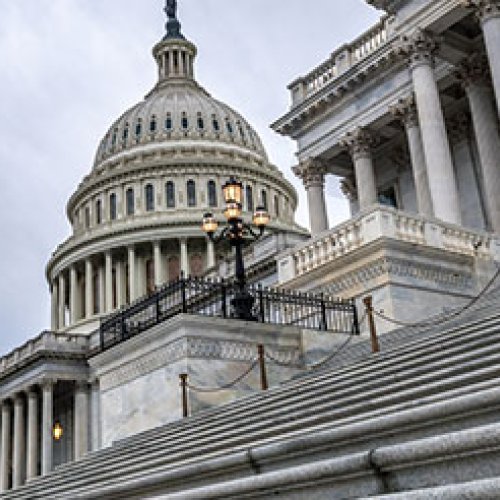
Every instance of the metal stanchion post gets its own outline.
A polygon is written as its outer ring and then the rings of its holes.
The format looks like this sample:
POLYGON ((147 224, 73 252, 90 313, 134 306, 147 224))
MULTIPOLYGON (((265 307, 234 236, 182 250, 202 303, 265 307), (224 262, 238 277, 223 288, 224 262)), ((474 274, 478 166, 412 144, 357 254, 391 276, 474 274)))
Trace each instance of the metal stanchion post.
POLYGON ((268 384, 266 371, 265 360, 264 345, 260 344, 259 343, 258 348, 259 363, 260 371, 261 389, 264 391, 268 389, 268 384))
POLYGON ((188 379, 188 374, 179 374, 181 390, 182 404, 182 414, 183 418, 187 418, 188 416, 188 395, 187 391, 188 379))
POLYGON ((375 322, 373 312, 373 301, 372 296, 366 296, 363 300, 366 310, 370 333, 372 353, 378 353, 380 350, 379 342, 378 341, 375 322))

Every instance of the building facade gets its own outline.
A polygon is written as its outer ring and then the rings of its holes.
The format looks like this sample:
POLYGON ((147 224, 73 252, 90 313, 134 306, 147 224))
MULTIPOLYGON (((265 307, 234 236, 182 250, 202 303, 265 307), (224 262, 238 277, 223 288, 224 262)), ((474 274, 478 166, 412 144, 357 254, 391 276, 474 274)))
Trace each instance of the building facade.
POLYGON ((353 297, 373 292, 377 307, 389 316, 410 321, 443 311, 444 307, 458 305, 476 295, 493 272, 498 254, 497 236, 500 230, 500 208, 498 194, 500 171, 497 160, 500 152, 498 103, 500 92, 499 64, 497 55, 500 32, 499 2, 495 1, 411 1, 373 1, 367 2, 386 12, 380 22, 354 41, 333 52, 329 59, 289 85, 292 104, 290 110, 272 125, 274 130, 297 141, 299 163, 293 170, 303 182, 308 195, 311 230, 315 239, 284 254, 279 267, 282 286, 327 291, 353 297), (352 220, 330 230, 324 198, 324 181, 327 174, 338 177, 350 202, 352 220))

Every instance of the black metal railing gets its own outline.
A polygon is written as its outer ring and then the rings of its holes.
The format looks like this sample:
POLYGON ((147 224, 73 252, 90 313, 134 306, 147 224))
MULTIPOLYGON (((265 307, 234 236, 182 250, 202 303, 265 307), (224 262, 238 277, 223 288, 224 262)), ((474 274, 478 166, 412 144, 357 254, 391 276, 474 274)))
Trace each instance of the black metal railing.
MULTIPOLYGON (((231 318, 231 302, 237 292, 237 285, 233 282, 217 281, 195 278, 181 278, 163 287, 151 295, 136 302, 103 320, 100 326, 100 338, 101 350, 105 350, 134 336, 170 318, 182 313, 214 317, 231 318)), ((248 290, 255 300, 253 311, 256 320, 262 323, 297 326, 304 328, 332 332, 360 334, 356 306, 353 300, 334 299, 326 296, 271 289, 250 285, 248 290)))

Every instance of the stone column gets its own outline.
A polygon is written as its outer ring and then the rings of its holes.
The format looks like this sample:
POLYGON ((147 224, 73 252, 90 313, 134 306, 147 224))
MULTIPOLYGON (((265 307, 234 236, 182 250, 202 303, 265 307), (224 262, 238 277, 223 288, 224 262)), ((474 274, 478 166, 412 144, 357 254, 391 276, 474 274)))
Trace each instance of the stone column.
POLYGON ((137 286, 136 279, 137 275, 136 268, 136 260, 135 249, 132 245, 128 249, 128 262, 129 292, 130 302, 133 302, 137 297, 137 286))
POLYGON ((70 324, 75 324, 78 320, 78 296, 77 275, 77 271, 75 265, 72 265, 70 269, 70 324))
POLYGON ((99 382, 97 379, 92 382, 91 389, 91 448, 93 452, 101 448, 101 434, 100 405, 100 391, 99 382))
POLYGON ((58 329, 58 286, 56 280, 52 280, 51 285, 51 331, 57 331, 58 329))
POLYGON ((209 239, 207 239, 207 268, 209 269, 215 267, 216 263, 215 252, 215 247, 213 242, 209 239))
POLYGON ((38 450, 38 398, 37 393, 32 390, 30 390, 27 395, 28 408, 27 431, 27 450, 26 473, 26 477, 28 480, 37 476, 38 450))
POLYGON ((429 188, 428 178, 425 157, 414 97, 412 96, 405 99, 401 99, 396 105, 391 107, 390 110, 393 115, 401 120, 405 128, 411 160, 413 176, 415 185, 418 209, 418 213, 428 217, 433 217, 433 212, 432 201, 429 188))
POLYGON ((113 311, 113 274, 112 272, 113 268, 113 264, 112 255, 111 251, 107 251, 105 255, 105 309, 107 314, 113 311))
POLYGON ((75 460, 81 459, 89 449, 89 438, 88 434, 89 418, 89 402, 88 385, 86 382, 78 381, 75 388, 74 403, 74 456, 75 460))
POLYGON ((434 73, 434 60, 433 56, 437 49, 437 45, 430 35, 420 30, 416 30, 411 37, 404 37, 401 51, 407 55, 409 59, 422 137, 434 215, 445 222, 460 224, 461 220, 456 181, 447 133, 437 85, 434 73))
POLYGON ((12 478, 13 488, 17 488, 23 484, 25 477, 25 467, 26 463, 25 446, 24 402, 22 395, 18 394, 14 400, 14 426, 13 439, 12 478))
POLYGON ((374 166, 372 156, 372 148, 376 143, 374 138, 366 129, 359 128, 347 134, 340 144, 349 149, 354 165, 359 205, 360 210, 364 210, 378 203, 374 166))
POLYGON ((94 296, 93 292, 94 288, 93 283, 93 265, 91 260, 87 259, 85 262, 85 316, 87 319, 91 318, 94 314, 94 296))
POLYGON ((9 487, 9 472, 11 448, 11 409, 9 404, 4 400, 2 403, 2 419, 1 423, 2 427, 1 438, 0 467, 0 491, 7 491, 9 487))
POLYGON ((126 304, 126 288, 125 267, 124 263, 121 258, 116 261, 115 267, 116 271, 116 284, 117 304, 118 308, 126 304))
POLYGON ((483 56, 476 54, 465 61, 461 64, 457 74, 461 79, 467 94, 472 117, 473 126, 480 159, 485 200, 489 221, 494 232, 500 233, 500 134, 499 136, 497 114, 494 108, 494 97, 489 78, 487 59, 483 56))
POLYGON ((469 7, 474 7, 476 15, 480 22, 483 33, 484 41, 486 47, 493 83, 497 106, 497 112, 500 113, 500 0, 462 0, 463 4, 469 7))
POLYGON ((315 236, 322 232, 327 230, 329 226, 324 191, 325 176, 327 172, 325 165, 320 160, 312 159, 308 159, 292 169, 296 176, 300 178, 303 182, 307 193, 309 214, 310 226, 312 236, 315 236))
POLYGON ((53 397, 54 381, 50 380, 47 380, 42 383, 42 455, 42 475, 46 475, 52 470, 53 464, 53 444, 52 439, 53 417, 53 397))
POLYGON ((99 314, 103 314, 105 311, 105 296, 106 292, 105 281, 105 268, 101 263, 98 268, 98 275, 99 297, 99 314))
POLYGON ((160 241, 155 241, 153 244, 154 273, 155 286, 158 288, 164 284, 164 270, 162 254, 161 249, 161 245, 160 241))
POLYGON ((479 229, 485 229, 484 208, 482 204, 477 173, 476 172, 470 138, 471 133, 470 120, 468 116, 464 113, 460 113, 450 119, 448 127, 456 169, 457 181, 460 197, 460 203, 462 222, 464 226, 479 229))
POLYGON ((58 279, 59 283, 58 287, 59 295, 58 293, 59 301, 59 310, 58 312, 59 316, 58 323, 59 329, 65 328, 65 301, 66 297, 65 278, 63 272, 60 272, 58 279))
POLYGON ((183 273, 184 277, 188 277, 190 273, 189 272, 188 250, 187 243, 187 238, 181 238, 180 241, 180 260, 181 272, 183 273))

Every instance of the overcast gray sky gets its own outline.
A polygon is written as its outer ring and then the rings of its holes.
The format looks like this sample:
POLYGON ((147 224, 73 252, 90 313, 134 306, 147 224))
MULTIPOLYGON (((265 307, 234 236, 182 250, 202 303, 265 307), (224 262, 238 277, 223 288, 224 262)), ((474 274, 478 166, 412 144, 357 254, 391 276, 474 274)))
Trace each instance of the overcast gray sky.
MULTIPOLYGON (((142 98, 155 83, 156 69, 150 50, 164 33, 163 0, 0 0, 0 193, 1 197, 0 226, 2 238, 0 265, 0 354, 7 352, 49 327, 49 295, 44 273, 47 260, 57 245, 70 235, 65 213, 65 203, 83 176, 89 172, 98 142, 114 119, 142 98)), ((197 79, 213 95, 242 113, 261 135, 271 159, 295 185, 300 195, 298 222, 308 225, 304 191, 289 169, 294 163, 295 143, 273 133, 268 125, 288 110, 290 96, 285 86, 296 77, 307 72, 327 58, 331 51, 356 37, 378 20, 380 13, 359 0, 179 0, 180 17, 185 35, 198 46, 197 79)), ((347 217, 347 206, 334 182, 330 181, 327 188, 330 222, 334 225, 347 217)))

